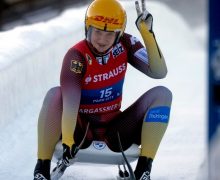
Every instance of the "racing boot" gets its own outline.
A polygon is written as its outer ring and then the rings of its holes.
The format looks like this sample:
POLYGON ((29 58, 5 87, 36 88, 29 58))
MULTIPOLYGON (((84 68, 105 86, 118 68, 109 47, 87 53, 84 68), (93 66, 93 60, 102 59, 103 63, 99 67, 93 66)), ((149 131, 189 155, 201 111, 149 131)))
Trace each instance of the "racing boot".
POLYGON ((150 180, 150 174, 152 166, 152 163, 153 159, 143 156, 140 156, 138 160, 136 168, 134 172, 136 179, 137 180, 150 180))
POLYGON ((44 160, 38 159, 37 163, 35 167, 34 174, 34 180, 50 180, 50 169, 51 161, 49 160, 44 160))

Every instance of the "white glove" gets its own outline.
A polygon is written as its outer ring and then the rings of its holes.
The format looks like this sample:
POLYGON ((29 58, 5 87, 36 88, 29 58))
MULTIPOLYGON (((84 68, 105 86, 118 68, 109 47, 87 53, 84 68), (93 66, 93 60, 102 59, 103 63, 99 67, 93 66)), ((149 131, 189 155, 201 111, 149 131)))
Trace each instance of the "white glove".
POLYGON ((137 1, 135 1, 135 5, 138 17, 137 16, 136 22, 135 22, 138 29, 140 28, 139 26, 142 21, 144 21, 144 22, 147 26, 149 31, 151 32, 153 31, 152 27, 153 29, 153 16, 146 10, 145 1, 146 0, 141 0, 142 4, 142 12, 139 5, 139 2, 137 1))

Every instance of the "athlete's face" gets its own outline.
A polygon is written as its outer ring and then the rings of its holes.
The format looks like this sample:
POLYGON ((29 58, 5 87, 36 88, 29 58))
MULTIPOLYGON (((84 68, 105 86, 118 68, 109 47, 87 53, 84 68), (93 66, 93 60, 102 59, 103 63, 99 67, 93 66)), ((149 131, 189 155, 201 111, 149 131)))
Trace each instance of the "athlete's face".
POLYGON ((93 27, 91 34, 91 43, 93 46, 98 52, 103 53, 107 50, 112 46, 114 42, 116 37, 116 33, 114 32, 110 32, 104 31, 94 28, 93 27))

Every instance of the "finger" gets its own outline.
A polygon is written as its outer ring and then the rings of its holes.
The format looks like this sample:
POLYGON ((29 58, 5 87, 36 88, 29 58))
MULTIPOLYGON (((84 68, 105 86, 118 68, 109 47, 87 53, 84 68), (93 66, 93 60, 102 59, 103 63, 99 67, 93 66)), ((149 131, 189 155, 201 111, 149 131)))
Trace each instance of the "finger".
POLYGON ((138 17, 140 14, 141 16, 141 10, 140 9, 139 2, 137 1, 135 1, 135 5, 138 17))
POLYGON ((142 4, 142 11, 143 13, 146 9, 145 0, 141 0, 142 4))
POLYGON ((142 19, 145 20, 148 14, 149 14, 147 10, 146 10, 143 12, 142 19))

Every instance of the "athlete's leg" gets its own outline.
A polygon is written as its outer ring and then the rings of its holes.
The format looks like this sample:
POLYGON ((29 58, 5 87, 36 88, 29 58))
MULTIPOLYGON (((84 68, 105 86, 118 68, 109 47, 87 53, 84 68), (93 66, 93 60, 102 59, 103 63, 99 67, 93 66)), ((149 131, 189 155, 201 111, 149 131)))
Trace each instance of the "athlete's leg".
POLYGON ((56 144, 59 140, 61 136, 61 127, 62 105, 62 98, 61 91, 59 87, 55 87, 55 88, 50 89, 46 95, 39 115, 38 122, 38 159, 34 172, 35 179, 39 179, 43 177, 50 179, 50 166, 51 160, 56 144))
POLYGON ((123 149, 127 149, 134 141, 141 145, 141 153, 136 166, 135 172, 136 179, 148 179, 151 171, 152 162, 155 156, 167 127, 169 119, 170 108, 172 99, 172 94, 166 87, 158 86, 148 91, 144 94, 133 104, 123 112, 117 116, 114 120, 110 125, 106 134, 106 141, 110 148, 116 151, 119 151, 117 137, 117 132, 119 132, 120 138, 122 143, 123 149))
POLYGON ((146 156, 150 158, 155 159, 154 158, 159 147, 159 145, 167 128, 169 120, 171 104, 172 100, 172 93, 166 88, 159 87, 159 88, 154 89, 154 99, 152 99, 152 102, 145 115, 142 127, 141 140, 142 151, 141 152, 141 156, 146 156))
MULTIPOLYGON (((49 179, 50 174, 50 162, 52 158, 54 151, 54 149, 58 141, 61 140, 61 132, 62 110, 63 109, 62 102, 62 95, 60 87, 57 87, 50 89, 46 95, 39 115, 38 122, 38 161, 36 165, 34 175, 36 175, 39 173, 49 179)), ((74 138, 77 145, 79 145, 81 142, 85 134, 87 125, 88 122, 83 119, 79 116, 77 117, 77 121, 76 128, 74 134, 74 138)), ((92 141, 91 140, 92 136, 90 130, 87 132, 87 136, 84 143, 82 148, 85 148, 89 146, 92 141)))
POLYGON ((59 141, 61 134, 61 128, 62 108, 62 96, 60 87, 56 87, 51 89, 50 89, 46 95, 40 113, 38 120, 38 159, 43 159, 41 160, 47 159, 51 159, 57 142, 59 141))
POLYGON ((117 136, 117 131, 119 132, 122 143, 124 149, 127 149, 131 144, 135 142, 140 143, 142 147, 141 150, 141 156, 149 157, 153 159, 156 153, 160 143, 168 124, 170 105, 171 107, 172 96, 171 92, 166 88, 162 86, 157 87, 153 88, 148 91, 144 94, 134 103, 124 111, 118 115, 110 125, 106 134, 106 140, 110 147, 111 148, 116 151, 119 151, 117 136))

